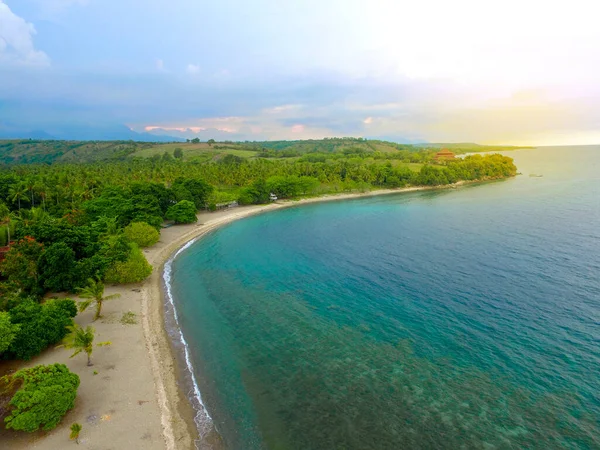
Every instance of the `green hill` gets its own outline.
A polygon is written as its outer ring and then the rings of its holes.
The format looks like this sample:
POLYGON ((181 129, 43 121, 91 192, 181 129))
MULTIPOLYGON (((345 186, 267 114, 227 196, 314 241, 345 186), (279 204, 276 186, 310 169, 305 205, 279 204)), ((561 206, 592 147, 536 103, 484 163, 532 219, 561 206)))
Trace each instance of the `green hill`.
POLYGON ((161 143, 126 141, 71 141, 49 140, 0 140, 0 164, 6 165, 25 164, 86 163, 104 161, 116 161, 137 158, 169 158, 173 156, 176 149, 180 149, 184 160, 193 160, 201 162, 217 161, 229 155, 233 157, 246 159, 265 158, 278 158, 295 159, 311 155, 315 155, 312 159, 336 157, 334 155, 372 154, 414 163, 421 163, 428 159, 442 147, 450 149, 456 153, 460 153, 512 150, 523 147, 501 146, 487 146, 471 143, 439 143, 410 145, 378 140, 369 140, 361 138, 326 138, 320 140, 221 142, 210 143, 194 142, 161 143))

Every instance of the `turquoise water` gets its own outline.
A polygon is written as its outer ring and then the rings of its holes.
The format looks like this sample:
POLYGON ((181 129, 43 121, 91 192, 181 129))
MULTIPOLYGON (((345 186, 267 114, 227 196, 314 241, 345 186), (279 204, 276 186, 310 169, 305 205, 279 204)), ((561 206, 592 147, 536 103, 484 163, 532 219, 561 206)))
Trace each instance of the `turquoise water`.
POLYGON ((505 449, 600 448, 600 147, 565 147, 510 152, 523 175, 510 180, 460 188, 309 205, 257 216, 225 226, 182 252, 172 264, 172 294, 204 403, 227 449, 505 449))

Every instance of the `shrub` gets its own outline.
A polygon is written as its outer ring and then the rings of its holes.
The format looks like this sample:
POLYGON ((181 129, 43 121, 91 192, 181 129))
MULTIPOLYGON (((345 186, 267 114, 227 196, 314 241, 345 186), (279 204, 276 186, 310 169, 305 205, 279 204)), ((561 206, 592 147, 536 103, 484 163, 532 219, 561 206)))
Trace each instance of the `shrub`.
POLYGON ((176 204, 172 206, 168 209, 166 215, 166 219, 173 220, 177 223, 193 223, 197 221, 196 212, 196 205, 192 202, 188 200, 181 200, 176 204))
POLYGON ((75 302, 69 299, 50 300, 41 305, 30 299, 26 299, 9 311, 11 323, 19 325, 19 329, 9 346, 7 352, 12 358, 28 360, 42 351, 49 345, 59 342, 68 332, 67 327, 72 324, 72 319, 77 313, 77 308, 75 302))
POLYGON ((130 241, 135 243, 140 247, 148 247, 153 245, 157 243, 160 237, 160 233, 153 227, 144 222, 134 222, 127 226, 124 230, 125 235, 130 241))
POLYGON ((64 364, 55 364, 46 366, 41 365, 19 371, 13 375, 4 377, 2 381, 12 386, 20 381, 22 385, 15 393, 9 403, 10 414, 5 418, 6 428, 22 431, 33 432, 41 428, 46 431, 50 430, 56 427, 68 410, 73 408, 80 380, 78 375, 71 373, 64 364))
POLYGON ((152 267, 148 262, 139 248, 136 244, 132 243, 130 253, 128 259, 123 262, 117 262, 107 270, 105 277, 105 281, 109 283, 115 283, 119 284, 126 283, 133 283, 142 281, 148 277, 152 271, 152 267))

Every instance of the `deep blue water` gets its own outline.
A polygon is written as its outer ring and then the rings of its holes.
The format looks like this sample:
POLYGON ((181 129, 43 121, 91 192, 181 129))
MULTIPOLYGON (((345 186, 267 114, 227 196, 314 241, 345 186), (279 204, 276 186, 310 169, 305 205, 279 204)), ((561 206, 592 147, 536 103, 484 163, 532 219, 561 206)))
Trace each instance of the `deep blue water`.
POLYGON ((203 400, 227 449, 315 449, 600 448, 600 147, 565 147, 510 152, 522 175, 514 179, 459 188, 308 205, 252 217, 224 227, 182 252, 173 263, 172 292, 203 400))

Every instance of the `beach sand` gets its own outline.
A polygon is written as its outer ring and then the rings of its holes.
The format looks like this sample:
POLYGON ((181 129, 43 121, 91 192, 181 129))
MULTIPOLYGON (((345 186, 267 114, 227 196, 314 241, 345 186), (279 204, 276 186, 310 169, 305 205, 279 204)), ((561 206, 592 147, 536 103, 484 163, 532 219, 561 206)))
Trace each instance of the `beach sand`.
POLYGON ((193 449, 198 435, 193 419, 194 413, 185 393, 179 387, 179 370, 186 370, 177 361, 164 326, 164 296, 162 283, 163 265, 176 251, 192 239, 233 221, 259 213, 302 204, 422 190, 427 188, 407 188, 354 194, 331 195, 294 201, 277 202, 267 205, 244 206, 211 213, 199 213, 197 224, 175 226, 161 230, 160 242, 144 251, 147 258, 154 268, 152 275, 142 283, 134 285, 107 286, 105 295, 118 293, 122 297, 106 302, 103 307, 103 317, 92 324, 93 313, 92 308, 76 317, 75 321, 82 326, 93 325, 96 330, 96 342, 111 341, 113 345, 95 348, 92 358, 94 365, 87 368, 85 355, 81 354, 71 359, 69 349, 51 348, 27 363, 17 362, 5 363, 0 369, 29 367, 41 364, 63 363, 80 376, 81 381, 74 409, 67 413, 58 427, 50 432, 25 433, 0 430, 0 449, 26 449, 59 450, 75 444, 69 441, 70 424, 77 422, 83 425, 79 449, 133 449, 156 450, 193 449), (123 313, 134 312, 137 324, 121 324, 123 313))

